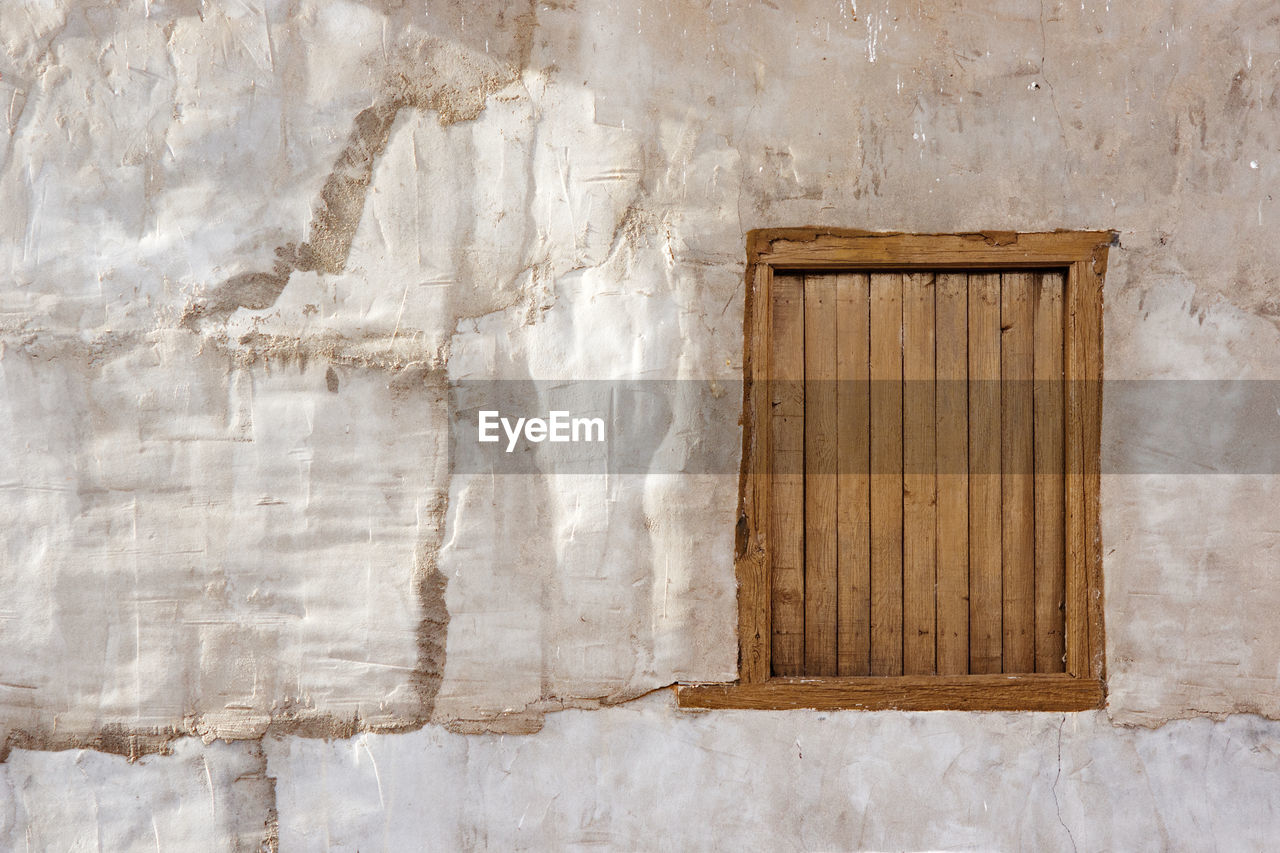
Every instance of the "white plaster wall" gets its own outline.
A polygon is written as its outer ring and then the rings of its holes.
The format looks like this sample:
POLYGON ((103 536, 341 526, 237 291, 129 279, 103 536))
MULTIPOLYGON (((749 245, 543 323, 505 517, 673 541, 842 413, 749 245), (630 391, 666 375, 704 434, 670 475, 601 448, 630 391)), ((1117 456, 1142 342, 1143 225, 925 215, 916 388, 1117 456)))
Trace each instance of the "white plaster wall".
MULTIPOLYGON (((552 714, 542 734, 469 737, 440 730, 536 732, 550 710, 617 704, 676 681, 732 679, 736 646, 732 554, 737 488, 734 474, 567 476, 548 457, 527 477, 452 469, 450 384, 485 378, 737 380, 741 374, 743 247, 748 228, 807 224, 916 231, 1115 228, 1104 314, 1107 378, 1276 379, 1280 337, 1274 197, 1280 181, 1280 22, 1267 2, 911 5, 897 2, 730 5, 675 2, 451 3, 14 0, 0 10, 0 518, 0 830, 34 848, 110 836, 113 848, 155 847, 144 807, 88 812, 54 783, 77 772, 94 791, 134 785, 164 829, 164 809, 204 800, 181 768, 264 741, 281 799, 280 836, 300 850, 374 841, 393 850, 417 831, 466 846, 636 845, 668 778, 680 821, 657 846, 703 845, 708 826, 744 841, 787 838, 798 847, 1259 847, 1274 804, 1274 725, 1238 712, 1280 717, 1275 476, 1253 473, 1106 475, 1103 490, 1109 704, 1106 713, 1069 717, 1067 794, 1051 817, 1042 784, 1061 717, 964 715, 677 715, 657 700, 611 710, 552 714), (779 774, 757 788, 719 778, 780 738, 779 726, 821 743, 826 734, 939 770, 939 807, 928 820, 888 816, 904 795, 850 750, 821 758, 838 782, 815 781, 784 749, 766 757, 779 774), (763 811, 732 827, 714 816, 754 791, 777 798, 799 784, 817 824, 763 811), (401 765, 375 801, 348 753, 401 765), (989 790, 1024 816, 1008 826, 975 817, 976 792, 989 790), (983 787, 996 766, 1025 780, 1030 800, 983 787), (486 768, 508 749, 542 757, 514 764, 510 791, 486 768), (557 807, 534 795, 554 766, 569 774, 557 807), (358 789, 351 802, 315 789, 319 772, 358 789), (1194 770, 1201 800, 1181 781, 1207 749, 1218 763, 1194 770), (228 752, 180 737, 248 739, 228 752), (544 810, 513 830, 500 810, 544 810), (139 765, 67 746, 144 756, 139 765), (1152 791, 1131 814, 1113 800, 1152 791), (942 747, 916 751, 916 726, 942 747), (421 811, 388 807, 387 789, 421 811), (1257 777, 1248 797, 1230 780, 1257 777)), ((736 404, 680 399, 657 441, 663 461, 737 448, 736 404)), ((218 850, 273 840, 267 794, 251 794, 247 822, 213 823, 197 837, 218 850)), ((1152 453, 1133 416, 1112 404, 1104 412, 1104 469, 1152 453)), ((1193 433, 1241 425, 1241 403, 1230 399, 1186 417, 1193 433)))
POLYGON ((175 742, 172 755, 147 757, 132 765, 125 757, 90 751, 36 752, 15 749, 0 767, 0 848, 8 851, 259 850, 275 845, 275 796, 271 779, 266 774, 265 757, 256 742, 205 745, 192 737, 175 742))
POLYGON ((268 769, 277 777, 281 849, 378 850, 438 849, 551 850, 1160 850, 1267 849, 1280 829, 1280 786, 1276 780, 1277 723, 1243 715, 1217 725, 1205 719, 1177 722, 1156 730, 1115 727, 1104 713, 1054 714, 736 712, 694 713, 676 711, 667 691, 621 708, 551 714, 537 736, 453 736, 433 727, 407 735, 362 735, 348 741, 267 740, 268 769))

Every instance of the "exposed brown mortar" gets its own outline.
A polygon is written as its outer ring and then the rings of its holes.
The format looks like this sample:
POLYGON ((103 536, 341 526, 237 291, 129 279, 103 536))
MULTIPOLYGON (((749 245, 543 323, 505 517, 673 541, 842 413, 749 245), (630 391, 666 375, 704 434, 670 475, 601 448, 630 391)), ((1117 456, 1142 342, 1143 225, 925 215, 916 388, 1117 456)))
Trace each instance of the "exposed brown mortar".
POLYGON ((269 370, 275 367, 296 364, 303 366, 313 359, 334 365, 357 367, 394 373, 411 368, 423 368, 442 371, 447 358, 447 351, 423 349, 415 339, 402 336, 374 335, 354 338, 331 332, 307 336, 273 335, 252 332, 240 336, 233 341, 222 332, 201 338, 201 347, 213 349, 241 367, 263 365, 269 370))
MULTIPOLYGON (((78 735, 60 735, 48 730, 10 732, 6 739, 0 742, 0 764, 4 763, 13 749, 48 752, 83 749, 121 756, 133 763, 150 755, 173 755, 173 743, 182 737, 197 737, 204 741, 250 742, 259 744, 266 738, 298 737, 329 740, 346 740, 361 734, 400 734, 422 730, 433 721, 419 720, 385 724, 370 724, 357 716, 349 719, 327 715, 299 716, 276 717, 258 732, 242 737, 229 737, 201 732, 200 718, 192 718, 185 727, 134 729, 118 725, 108 725, 94 733, 78 735)), ((662 690, 674 690, 676 683, 634 694, 610 699, 571 698, 538 700, 518 709, 470 719, 462 718, 434 721, 449 733, 464 735, 532 735, 542 730, 547 714, 568 710, 594 710, 627 704, 662 690)), ((1213 710, 1188 707, 1183 713, 1165 718, 1111 720, 1111 725, 1124 729, 1157 730, 1181 720, 1206 718, 1218 725, 1235 716, 1250 716, 1269 721, 1276 720, 1255 702, 1236 702, 1227 710, 1213 710)), ((680 714, 703 714, 712 712, 696 709, 678 709, 680 714)), ((273 803, 268 816, 275 813, 273 803)))
POLYGON ((258 847, 259 853, 279 853, 279 820, 276 778, 268 773, 268 759, 260 741, 253 744, 250 751, 259 764, 260 769, 249 777, 261 780, 265 788, 265 816, 263 821, 262 836, 258 847))
MULTIPOLYGON (((447 350, 422 348, 414 338, 403 335, 371 335, 352 337, 333 332, 305 336, 246 333, 233 340, 223 331, 203 335, 196 343, 200 352, 214 351, 237 367, 263 366, 268 370, 289 365, 305 366, 313 360, 336 365, 397 373, 410 368, 442 370, 447 358, 447 350)), ((146 332, 107 332, 87 340, 77 335, 60 333, 54 331, 6 328, 0 323, 0 357, 8 353, 43 360, 69 359, 91 370, 115 356, 140 348, 153 346, 170 331, 146 332)))
POLYGON ((438 568, 437 555, 442 541, 444 529, 443 519, 447 510, 448 496, 447 490, 442 490, 428 511, 439 520, 435 527, 435 532, 419 544, 414 582, 420 605, 421 614, 417 632, 417 655, 415 667, 410 675, 410 683, 419 701, 419 719, 429 720, 434 712, 435 702, 442 681, 446 659, 446 644, 449 616, 445 599, 446 579, 438 568))
POLYGON ((357 715, 347 718, 329 714, 313 714, 302 712, 273 713, 262 725, 247 724, 234 734, 225 725, 208 723, 208 715, 190 715, 182 726, 133 728, 118 724, 109 724, 89 733, 61 733, 49 726, 11 730, 0 744, 0 763, 4 763, 12 750, 43 751, 90 750, 123 757, 133 762, 150 755, 172 755, 174 742, 185 737, 194 737, 206 742, 221 740, 228 742, 259 742, 268 737, 298 737, 329 740, 350 738, 363 733, 390 734, 417 731, 430 723, 429 718, 416 715, 389 723, 370 722, 357 715))
MULTIPOLYGON (((289 710, 273 711, 260 725, 246 724, 234 735, 225 726, 209 724, 207 715, 190 715, 181 726, 135 729, 113 723, 89 734, 61 734, 50 728, 11 731, 0 744, 0 763, 4 763, 13 749, 50 752, 85 749, 126 757, 131 763, 150 755, 172 755, 174 741, 186 737, 196 737, 207 743, 214 741, 261 743, 266 738, 298 737, 329 740, 347 740, 361 734, 398 734, 416 731, 434 723, 455 734, 534 734, 541 730, 546 714, 567 710, 594 710, 626 704, 663 690, 674 689, 675 684, 596 697, 544 697, 517 709, 470 718, 431 720, 431 708, 425 708, 418 714, 389 723, 372 722, 354 714, 351 718, 289 710)), ((437 622, 439 634, 438 649, 431 645, 420 649, 420 666, 411 677, 416 688, 421 680, 427 695, 419 697, 433 705, 440 678, 432 678, 422 660, 444 662, 443 624, 437 622)), ((438 588, 443 592, 443 577, 438 588)), ((423 622, 431 618, 424 613, 423 622)))
POLYGON ((190 733, 177 727, 132 729, 122 725, 109 724, 94 732, 83 734, 60 733, 53 729, 15 730, 9 732, 0 744, 0 763, 4 763, 13 749, 50 751, 91 750, 126 757, 131 763, 147 755, 159 754, 167 755, 172 753, 171 742, 190 733))

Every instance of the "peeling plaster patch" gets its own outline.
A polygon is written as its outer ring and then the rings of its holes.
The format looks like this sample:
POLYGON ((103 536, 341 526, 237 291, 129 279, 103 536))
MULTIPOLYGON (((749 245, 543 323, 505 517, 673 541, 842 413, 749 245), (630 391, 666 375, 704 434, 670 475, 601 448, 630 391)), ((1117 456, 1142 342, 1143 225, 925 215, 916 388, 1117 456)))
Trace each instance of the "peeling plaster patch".
MULTIPOLYGON (((682 678, 697 680, 732 679, 735 656, 732 576, 697 569, 715 559, 731 563, 736 475, 644 476, 658 453, 679 459, 694 438, 738 458, 737 400, 726 400, 722 412, 694 411, 675 399, 646 442, 613 449, 628 474, 606 477, 569 476, 543 465, 535 476, 492 477, 481 474, 455 474, 451 480, 449 529, 438 559, 449 580, 449 662, 435 717, 459 731, 525 731, 535 724, 531 716, 584 701, 594 704, 621 702, 682 678), (606 641, 621 636, 636 638, 628 647, 606 641), (701 639, 694 649, 683 637, 701 639), (707 435, 707 422, 720 425, 707 435)), ((619 239, 602 264, 564 276, 557 284, 557 300, 531 325, 517 308, 465 324, 451 342, 450 378, 543 379, 536 386, 553 395, 556 378, 679 375, 689 353, 678 308, 654 292, 711 301, 703 275, 672 270, 660 239, 647 229, 630 239, 619 239), (603 340, 593 336, 605 326, 614 331, 603 340)), ((618 212, 620 230, 638 218, 629 210, 618 212)), ((739 350, 737 335, 723 346, 732 352, 739 350)), ((625 398, 610 405, 631 406, 625 398)), ((733 270, 734 290, 741 274, 733 270)))
MULTIPOLYGON (((180 325, 195 329, 200 321, 224 322, 237 309, 261 310, 273 306, 295 271, 336 275, 344 270, 364 210, 375 167, 388 144, 393 126, 404 109, 433 110, 442 126, 474 120, 484 108, 487 97, 520 77, 522 66, 505 65, 497 58, 466 51, 453 44, 430 38, 398 59, 387 75, 383 93, 355 117, 348 139, 320 192, 311 221, 309 239, 301 244, 290 243, 275 249, 277 258, 270 272, 248 272, 232 277, 184 309, 180 325)), ((532 17, 522 28, 524 42, 532 35, 532 17)), ((527 61, 527 46, 519 51, 527 61)))
POLYGON ((0 583, 9 593, 3 614, 8 650, 0 659, 0 682, 30 689, 0 689, 0 718, 9 748, 97 748, 135 758, 164 750, 172 738, 192 732, 206 738, 258 738, 270 730, 329 737, 365 730, 400 730, 429 720, 443 663, 441 583, 426 557, 438 546, 448 454, 441 372, 409 360, 386 342, 259 339, 228 349, 170 331, 86 342, 49 335, 5 340, 0 363, 0 435, 21 487, 0 493, 5 512, 25 537, 7 540, 0 583), (328 394, 326 376, 336 363, 347 373, 339 394, 328 394))
POLYGON ((134 764, 114 755, 89 751, 37 752, 15 749, 0 767, 0 850, 220 850, 273 853, 278 847, 273 780, 268 773, 266 756, 259 744, 205 744, 189 737, 175 742, 169 754, 144 756, 134 764))

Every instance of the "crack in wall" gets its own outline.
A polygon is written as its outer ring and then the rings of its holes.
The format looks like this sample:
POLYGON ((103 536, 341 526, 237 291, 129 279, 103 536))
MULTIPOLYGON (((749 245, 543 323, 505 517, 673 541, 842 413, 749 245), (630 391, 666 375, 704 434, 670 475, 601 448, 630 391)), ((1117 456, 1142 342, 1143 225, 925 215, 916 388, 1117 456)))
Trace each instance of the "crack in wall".
POLYGON ((1062 817, 1061 805, 1058 796, 1057 788, 1061 776, 1062 766, 1062 737, 1067 717, 1064 713, 1060 721, 1057 734, 1057 767, 1054 781, 1051 787, 1051 792, 1058 821, 1066 832, 1071 843, 1073 851, 1078 850, 1073 834, 1062 817))

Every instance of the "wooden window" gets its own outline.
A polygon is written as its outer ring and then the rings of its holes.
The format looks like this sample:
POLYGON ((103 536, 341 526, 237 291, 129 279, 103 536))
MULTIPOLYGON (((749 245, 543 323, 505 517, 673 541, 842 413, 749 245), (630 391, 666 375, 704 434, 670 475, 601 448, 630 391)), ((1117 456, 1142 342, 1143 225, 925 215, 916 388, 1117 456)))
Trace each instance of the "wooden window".
POLYGON ((1098 515, 1102 282, 1110 233, 1085 232, 906 235, 814 229, 752 231, 749 241, 744 464, 738 546, 740 672, 734 684, 681 686, 678 702, 687 707, 1081 710, 1102 705, 1104 667, 1098 515))

